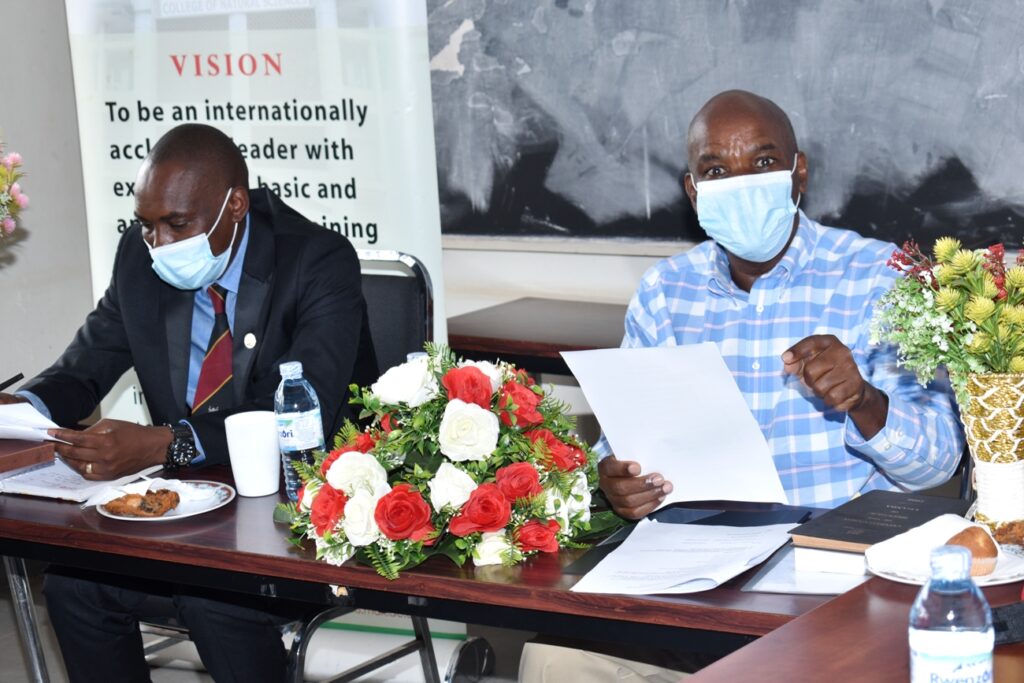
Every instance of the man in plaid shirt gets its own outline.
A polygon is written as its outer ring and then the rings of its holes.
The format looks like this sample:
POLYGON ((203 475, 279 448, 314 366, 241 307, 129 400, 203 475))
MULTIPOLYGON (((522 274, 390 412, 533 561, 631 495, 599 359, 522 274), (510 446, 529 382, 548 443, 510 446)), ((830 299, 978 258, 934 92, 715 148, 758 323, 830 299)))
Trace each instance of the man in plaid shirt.
MULTIPOLYGON (((808 182, 806 155, 798 151, 790 121, 776 104, 750 93, 730 90, 711 99, 691 123, 688 144, 689 170, 683 185, 710 240, 657 264, 645 274, 626 314, 624 347, 671 346, 713 341, 718 347, 766 437, 791 504, 832 507, 870 489, 921 489, 944 483, 956 469, 963 447, 963 438, 946 382, 921 387, 912 374, 897 368, 895 347, 869 345, 869 327, 874 304, 899 275, 885 264, 895 246, 815 223, 796 208, 808 182)), ((618 514, 637 519, 656 508, 673 486, 657 473, 642 473, 639 464, 610 455, 601 461, 601 485, 618 514)))
MULTIPOLYGON (((963 438, 946 381, 922 388, 911 374, 898 369, 894 348, 869 345, 869 326, 874 304, 899 276, 885 265, 895 246, 815 223, 796 209, 808 182, 807 160, 798 150, 790 120, 774 102, 744 91, 728 91, 713 97, 694 117, 688 135, 689 171, 683 185, 710 240, 653 266, 644 276, 626 314, 624 347, 670 346, 711 341, 717 345, 768 442, 790 504, 832 507, 870 489, 920 489, 944 483, 955 470, 963 448, 963 438)), ((521 681, 675 681, 698 664, 699 656, 625 646, 602 646, 601 653, 531 642, 524 648, 520 669, 521 681)), ((673 487, 658 473, 644 473, 638 463, 611 455, 604 439, 599 443, 601 487, 616 513, 635 520, 656 509, 673 487)), ((685 391, 700 391, 700 387, 680 387, 685 391)))

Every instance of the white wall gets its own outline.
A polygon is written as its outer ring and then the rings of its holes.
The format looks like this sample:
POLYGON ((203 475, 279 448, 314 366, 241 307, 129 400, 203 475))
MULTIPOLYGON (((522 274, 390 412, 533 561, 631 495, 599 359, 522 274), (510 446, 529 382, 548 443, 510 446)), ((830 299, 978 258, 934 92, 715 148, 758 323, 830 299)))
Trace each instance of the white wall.
POLYGON ((23 154, 25 177, 22 184, 32 203, 22 215, 23 230, 18 230, 16 244, 5 246, 0 241, 0 381, 20 371, 30 378, 55 360, 92 307, 83 187, 71 70, 63 1, 41 0, 34 2, 0 2, 0 25, 3 36, 5 68, 0 84, 0 134, 9 150, 23 154))

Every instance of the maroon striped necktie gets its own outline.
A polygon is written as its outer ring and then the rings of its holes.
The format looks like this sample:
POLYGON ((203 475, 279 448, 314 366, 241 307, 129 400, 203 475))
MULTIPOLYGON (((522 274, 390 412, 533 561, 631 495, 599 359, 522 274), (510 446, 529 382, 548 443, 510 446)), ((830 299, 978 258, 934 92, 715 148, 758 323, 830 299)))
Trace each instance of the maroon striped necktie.
POLYGON ((225 308, 226 291, 216 283, 208 288, 214 311, 214 323, 208 348, 202 364, 196 388, 191 414, 195 415, 207 412, 214 412, 231 405, 232 361, 232 340, 225 308))

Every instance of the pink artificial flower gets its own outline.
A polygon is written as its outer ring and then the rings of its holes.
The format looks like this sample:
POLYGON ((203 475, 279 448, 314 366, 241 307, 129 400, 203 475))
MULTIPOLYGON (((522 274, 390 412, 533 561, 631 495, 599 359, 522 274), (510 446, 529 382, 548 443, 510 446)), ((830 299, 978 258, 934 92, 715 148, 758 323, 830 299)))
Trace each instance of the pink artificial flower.
POLYGON ((15 152, 11 152, 13 153, 8 154, 5 160, 5 164, 9 169, 14 166, 22 164, 22 158, 20 154, 15 152))
POLYGON ((16 200, 20 208, 20 209, 24 209, 28 207, 29 203, 29 198, 27 195, 21 194, 16 197, 16 200))
POLYGON ((5 233, 10 234, 14 232, 15 228, 15 221, 10 217, 5 217, 0 225, 2 227, 5 233))
POLYGON ((15 182, 10 188, 10 195, 16 199, 21 193, 20 183, 15 182))

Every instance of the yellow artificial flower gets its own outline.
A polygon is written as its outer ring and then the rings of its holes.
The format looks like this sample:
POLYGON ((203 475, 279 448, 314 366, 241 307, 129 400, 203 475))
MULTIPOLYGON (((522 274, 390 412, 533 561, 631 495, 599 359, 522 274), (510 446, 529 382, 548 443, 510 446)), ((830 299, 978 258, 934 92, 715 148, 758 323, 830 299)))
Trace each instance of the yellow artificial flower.
POLYGON ((940 285, 948 285, 955 281, 960 275, 949 265, 940 265, 942 264, 936 266, 933 270, 940 285))
POLYGON ((972 270, 978 263, 978 257, 973 251, 969 250, 961 249, 954 254, 949 263, 950 268, 959 275, 965 274, 972 270))
POLYGON ((956 308, 961 302, 962 297, 959 291, 953 288, 944 286, 939 289, 935 296, 935 304, 937 309, 942 312, 948 312, 956 308))
POLYGON ((948 263, 961 248, 961 242, 955 238, 949 237, 942 237, 937 240, 933 250, 936 260, 940 263, 948 263))
POLYGON ((1015 290, 1020 289, 1024 289, 1024 266, 1017 265, 1010 268, 1006 273, 1006 282, 1009 288, 1015 290))
POLYGON ((980 325, 992 315, 995 311, 995 304, 990 298, 973 295, 964 307, 964 314, 970 320, 980 325))
POLYGON ((1024 306, 1018 305, 1014 305, 1010 306, 1005 306, 1001 312, 1000 323, 1005 322, 1011 325, 1020 326, 1024 326, 1024 306))
POLYGON ((997 338, 1000 343, 1004 344, 1016 336, 1011 326, 1003 321, 1000 321, 997 327, 997 338))
POLYGON ((969 343, 965 345, 965 349, 970 353, 979 354, 986 352, 991 347, 991 338, 987 333, 979 331, 973 337, 969 343))
POLYGON ((1013 373, 1024 373, 1024 356, 1015 356, 1010 360, 1009 367, 1009 371, 1013 373))
POLYGON ((999 291, 991 274, 985 271, 982 275, 982 288, 981 295, 987 298, 994 299, 999 291))

